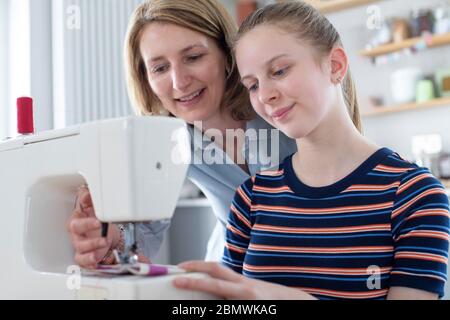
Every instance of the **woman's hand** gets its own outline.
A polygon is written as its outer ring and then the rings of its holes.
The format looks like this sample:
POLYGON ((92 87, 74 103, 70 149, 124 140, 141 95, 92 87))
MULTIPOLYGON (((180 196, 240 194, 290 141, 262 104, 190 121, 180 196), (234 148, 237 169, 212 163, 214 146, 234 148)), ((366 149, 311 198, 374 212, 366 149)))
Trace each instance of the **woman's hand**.
POLYGON ((200 272, 208 274, 211 278, 203 278, 203 279, 179 276, 173 282, 176 288, 206 292, 225 299, 254 300, 261 299, 267 300, 286 299, 312 300, 314 297, 300 290, 259 280, 251 279, 237 273, 226 267, 214 262, 195 261, 191 261, 177 265, 181 268, 191 272, 200 272))
POLYGON ((116 226, 112 224, 109 225, 106 239, 101 236, 101 222, 96 218, 90 193, 87 187, 81 187, 78 192, 75 208, 67 222, 66 227, 70 235, 73 246, 75 250, 75 260, 77 264, 84 268, 95 268, 97 263, 101 261, 111 247, 115 248, 119 241, 120 235, 116 226))

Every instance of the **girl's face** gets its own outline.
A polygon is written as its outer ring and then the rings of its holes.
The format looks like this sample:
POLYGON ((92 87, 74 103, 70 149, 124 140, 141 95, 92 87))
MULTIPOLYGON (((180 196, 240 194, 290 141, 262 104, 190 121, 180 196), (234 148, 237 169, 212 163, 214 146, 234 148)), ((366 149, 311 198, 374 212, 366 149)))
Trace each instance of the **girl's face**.
POLYGON ((251 102, 256 112, 268 122, 285 133, 289 137, 296 139, 302 138, 310 134, 322 121, 327 115, 335 99, 335 86, 331 80, 331 63, 327 64, 324 58, 321 67, 317 63, 317 55, 309 45, 299 40, 292 35, 274 26, 261 25, 246 33, 239 41, 236 48, 236 59, 242 82, 249 91, 251 102))
POLYGON ((140 51, 146 67, 149 84, 154 94, 158 97, 165 109, 174 115, 181 118, 189 123, 196 121, 206 121, 220 115, 220 107, 225 88, 225 56, 212 38, 192 30, 168 23, 150 23, 143 31, 140 44, 140 51))

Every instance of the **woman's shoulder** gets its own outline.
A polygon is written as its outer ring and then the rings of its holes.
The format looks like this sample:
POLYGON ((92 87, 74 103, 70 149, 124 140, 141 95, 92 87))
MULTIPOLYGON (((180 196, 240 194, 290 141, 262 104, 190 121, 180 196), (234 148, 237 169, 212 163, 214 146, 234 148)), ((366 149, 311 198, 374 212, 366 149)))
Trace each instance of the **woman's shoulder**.
POLYGON ((275 128, 258 115, 256 115, 253 119, 247 120, 246 124, 246 128, 247 130, 252 129, 258 130, 261 129, 273 129, 275 128))

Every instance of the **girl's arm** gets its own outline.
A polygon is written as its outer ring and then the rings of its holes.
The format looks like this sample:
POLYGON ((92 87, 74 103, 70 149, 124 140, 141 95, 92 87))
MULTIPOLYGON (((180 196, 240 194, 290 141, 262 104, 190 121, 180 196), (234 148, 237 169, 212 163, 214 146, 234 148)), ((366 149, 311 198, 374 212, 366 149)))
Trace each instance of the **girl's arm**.
POLYGON ((449 239, 449 202, 444 188, 438 180, 425 168, 417 168, 405 172, 396 193, 393 210, 391 216, 391 226, 394 249, 394 256, 393 267, 390 273, 388 299, 436 299, 439 295, 443 296, 447 274, 449 239))
POLYGON ((387 300, 437 300, 438 298, 438 294, 432 293, 427 291, 416 289, 404 287, 391 287, 388 293, 387 300))
POLYGON ((226 266, 238 273, 242 274, 242 272, 245 256, 248 249, 252 227, 251 208, 253 184, 253 178, 249 179, 237 189, 236 193, 231 205, 227 226, 226 235, 226 240, 222 262, 226 266))
POLYGON ((209 293, 223 299, 244 300, 316 300, 316 298, 303 291, 285 286, 259 280, 248 278, 215 262, 191 261, 180 264, 179 267, 191 272, 200 272, 208 274, 212 278, 202 278, 178 277, 174 279, 173 283, 177 288, 204 292, 209 293))

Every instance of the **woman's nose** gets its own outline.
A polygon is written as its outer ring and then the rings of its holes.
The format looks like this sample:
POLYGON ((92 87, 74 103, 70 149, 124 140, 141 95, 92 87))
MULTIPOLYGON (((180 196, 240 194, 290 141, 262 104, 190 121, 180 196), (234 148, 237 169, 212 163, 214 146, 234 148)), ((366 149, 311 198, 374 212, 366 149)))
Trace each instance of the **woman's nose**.
POLYGON ((177 67, 179 68, 173 68, 172 73, 172 79, 173 87, 175 90, 183 92, 188 88, 192 81, 192 79, 188 71, 181 67, 177 67))

